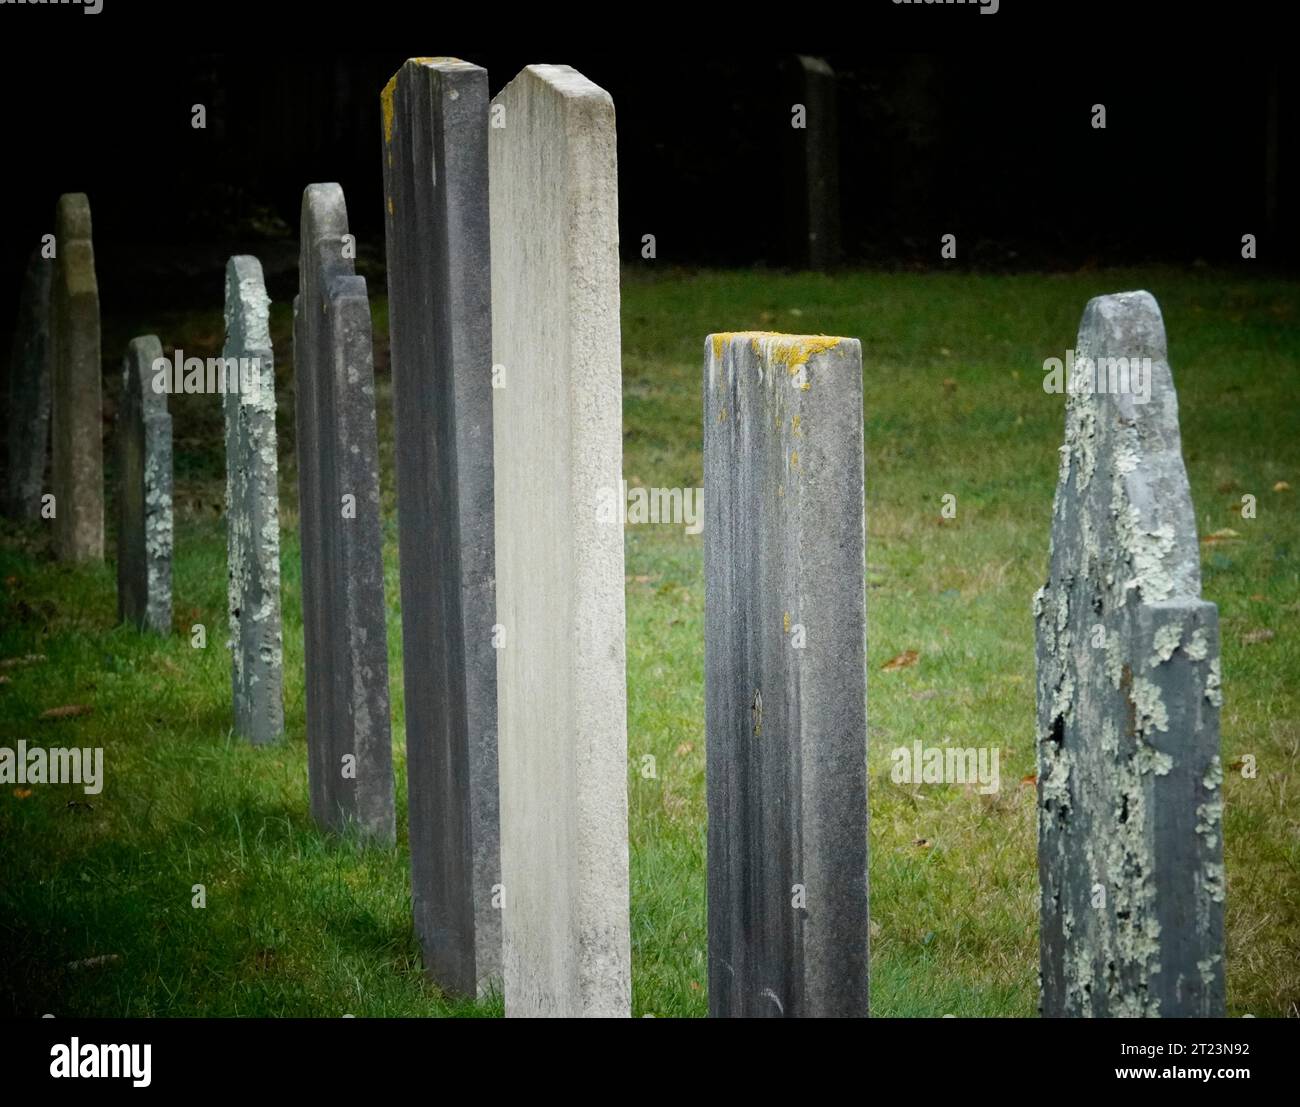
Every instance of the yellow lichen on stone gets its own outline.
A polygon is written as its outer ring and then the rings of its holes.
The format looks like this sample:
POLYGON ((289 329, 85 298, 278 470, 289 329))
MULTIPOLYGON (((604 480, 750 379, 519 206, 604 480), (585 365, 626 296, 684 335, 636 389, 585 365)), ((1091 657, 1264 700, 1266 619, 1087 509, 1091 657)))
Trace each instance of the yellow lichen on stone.
POLYGON ((791 628, 791 618, 790 614, 787 610, 784 614, 784 631, 788 634, 791 628))
POLYGON ((395 92, 398 74, 394 74, 381 93, 381 101, 383 116, 385 143, 391 143, 392 139, 395 109, 394 104, 395 92))
POLYGON ((395 215, 395 208, 393 200, 390 196, 387 202, 388 211, 390 215, 395 215))
POLYGON ((799 457, 797 451, 791 451, 791 466, 797 468, 799 464, 799 457))
POLYGON ((797 436, 801 436, 801 416, 797 414, 792 417, 792 431, 797 436))

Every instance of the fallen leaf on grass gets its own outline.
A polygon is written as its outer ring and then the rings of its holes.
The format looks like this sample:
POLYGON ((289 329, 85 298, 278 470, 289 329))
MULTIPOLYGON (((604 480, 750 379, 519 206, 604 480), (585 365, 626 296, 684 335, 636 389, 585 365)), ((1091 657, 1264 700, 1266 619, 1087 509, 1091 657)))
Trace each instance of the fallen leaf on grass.
POLYGON ((1288 491, 1292 488, 1289 483, 1283 480, 1278 480, 1273 486, 1272 490, 1276 492, 1288 491))
POLYGON ((929 839, 925 838, 918 838, 913 840, 912 845, 919 848, 925 849, 931 847, 931 843, 929 839))
POLYGON ((918 661, 919 655, 917 651, 909 649, 887 661, 882 667, 882 671, 896 671, 914 665, 918 661))
POLYGON ((16 788, 13 792, 14 796, 19 799, 24 799, 30 797, 32 794, 32 790, 27 788, 16 788))
POLYGON ((58 720, 87 715, 93 711, 92 707, 85 705, 74 705, 61 706, 49 709, 42 713, 39 718, 43 720, 58 720))
POLYGON ((678 757, 683 757, 692 752, 694 748, 694 744, 690 742, 682 742, 676 749, 676 753, 678 757))
POLYGON ((1248 645, 1252 645, 1271 640, 1275 637, 1275 632, 1267 628, 1259 628, 1243 634, 1242 639, 1243 644, 1248 645))
POLYGON ((1239 539, 1241 537, 1239 533, 1230 528, 1223 528, 1203 537, 1201 540, 1203 544, 1212 544, 1239 539))
POLYGON ((1021 785, 1035 785, 1037 782, 1037 774, 1027 774, 1021 778, 1021 785))

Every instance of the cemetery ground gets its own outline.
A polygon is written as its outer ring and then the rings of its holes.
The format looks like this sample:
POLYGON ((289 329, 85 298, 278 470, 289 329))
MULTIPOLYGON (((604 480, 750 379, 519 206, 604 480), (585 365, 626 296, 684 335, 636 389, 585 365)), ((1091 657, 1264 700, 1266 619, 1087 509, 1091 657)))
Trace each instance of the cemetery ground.
MULTIPOLYGON (((1063 428, 1063 397, 1044 393, 1042 362, 1071 348, 1084 304, 1096 294, 1146 287, 1163 307, 1202 551, 1203 595, 1220 606, 1223 651, 1228 1013, 1300 1016, 1300 523, 1300 421, 1294 389, 1300 350, 1297 286, 1209 270, 1143 269, 1035 275, 692 273, 627 268, 623 285, 624 476, 629 487, 694 488, 700 479, 702 341, 710 331, 753 329, 860 337, 865 368, 872 1014, 879 1016, 1031 1016, 1037 1005, 1033 593, 1046 579, 1051 505, 1063 428), (1000 789, 893 782, 890 750, 916 742, 999 749, 1000 789), (944 495, 956 496, 956 518, 941 517, 944 495), (1256 499, 1256 517, 1242 517, 1243 495, 1256 499)), ((500 1002, 447 1001, 423 977, 410 916, 391 395, 383 282, 372 278, 385 523, 386 587, 399 824, 396 851, 326 838, 311 825, 307 796, 301 606, 289 303, 271 308, 278 381, 286 741, 258 750, 231 736, 230 658, 225 646, 226 546, 221 398, 174 396, 176 526, 173 634, 160 640, 117 625, 113 563, 82 570, 54 564, 42 526, 0 523, 0 745, 103 746, 105 789, 93 796, 74 785, 4 786, 0 802, 0 1011, 30 1014, 388 1016, 500 1014, 500 1002), (195 624, 206 626, 206 649, 190 645, 195 624)), ((702 540, 678 525, 626 527, 629 790, 633 1014, 700 1017, 706 1013, 702 540)), ((192 356, 217 356, 223 339, 219 278, 207 312, 121 317, 104 294, 105 406, 113 410, 127 340, 151 332, 192 356)))

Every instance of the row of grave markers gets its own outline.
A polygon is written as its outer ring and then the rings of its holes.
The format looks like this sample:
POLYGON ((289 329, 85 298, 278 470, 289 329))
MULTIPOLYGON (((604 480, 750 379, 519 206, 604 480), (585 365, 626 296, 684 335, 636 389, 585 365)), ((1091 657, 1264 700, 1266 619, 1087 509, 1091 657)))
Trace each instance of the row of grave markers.
MULTIPOLYGON (((530 66, 489 103, 486 70, 454 59, 412 59, 382 93, 389 311, 394 394, 413 914, 427 972, 449 992, 478 996, 501 984, 509 1015, 628 1015, 630 1008, 623 534, 599 502, 621 480, 621 382, 614 110, 610 96, 567 66, 530 66), (487 126, 492 106, 504 106, 508 127, 487 126), (493 388, 493 365, 507 368, 506 388, 493 388)), ((868 1008, 865 531, 861 345, 855 339, 746 332, 709 335, 704 349, 704 405, 709 1007, 718 1016, 866 1015, 868 1008), (791 624, 804 627, 803 649, 790 647, 791 624)), ((1079 356, 1152 359, 1151 403, 1120 394, 1069 394, 1047 584, 1037 597, 1042 1011, 1049 1015, 1218 1015, 1224 1008, 1219 659, 1216 608, 1200 598, 1198 550, 1160 310, 1147 292, 1092 300, 1078 334, 1079 356), (1107 628, 1104 650, 1089 641, 1096 622, 1107 628)), ((337 184, 305 190, 294 338, 310 792, 316 822, 392 844, 395 824, 371 319, 366 283, 348 261, 346 204, 337 184)), ((10 418, 30 428, 10 469, 12 510, 32 513, 44 471, 45 358, 51 365, 59 556, 103 556, 97 305, 86 198, 60 201, 58 265, 33 261, 25 289, 10 418)), ((262 388, 226 396, 232 683, 236 732, 261 745, 283 734, 275 398, 268 300, 257 259, 236 256, 226 269, 226 358, 257 358, 262 388)), ((166 400, 148 387, 159 340, 150 335, 129 345, 118 422, 119 590, 121 617, 164 633, 170 628, 171 456, 166 400)))

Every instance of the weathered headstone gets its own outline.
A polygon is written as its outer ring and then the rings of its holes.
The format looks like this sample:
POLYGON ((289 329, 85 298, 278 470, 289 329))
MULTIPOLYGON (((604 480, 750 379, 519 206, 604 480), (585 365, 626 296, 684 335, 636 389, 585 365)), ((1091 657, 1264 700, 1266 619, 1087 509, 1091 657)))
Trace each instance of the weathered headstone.
POLYGON ((841 237, 839 131, 835 73, 824 59, 800 55, 786 63, 784 84, 789 102, 782 124, 787 130, 788 154, 783 160, 786 196, 785 205, 789 260, 793 266, 821 270, 835 265, 842 257, 841 237))
POLYGON ((56 260, 42 257, 39 249, 31 255, 24 281, 13 342, 8 391, 8 482, 6 512, 15 518, 34 519, 39 517, 49 451, 49 429, 51 394, 50 352, 50 307, 51 289, 56 260))
POLYGON ((337 184, 313 184, 306 188, 302 202, 299 291, 293 307, 297 445, 299 474, 309 782, 313 817, 324 828, 341 831, 350 823, 374 843, 391 844, 395 838, 395 822, 378 453, 370 310, 365 279, 354 274, 343 192, 337 184))
POLYGON ((868 1011, 868 935, 865 641, 865 530, 861 347, 856 339, 740 333, 711 335, 706 344, 704 386, 705 699, 707 748, 709 1009, 713 1017, 865 1016, 868 1011))
POLYGON ((493 410, 488 201, 488 87, 486 70, 454 59, 409 60, 385 89, 382 99, 390 333, 394 399, 404 661, 409 833, 414 917, 427 972, 446 990, 474 996, 501 984, 501 914, 494 890, 500 883, 496 681, 493 468, 493 410))
POLYGON ((51 297, 52 387, 52 471, 55 502, 54 549, 58 559, 68 561, 102 560, 104 555, 104 493, 99 301, 91 236, 91 219, 87 196, 79 193, 60 196, 56 213, 57 263, 51 297))
POLYGON ((1217 608, 1201 599, 1197 529, 1181 452, 1177 408, 1160 309, 1149 292, 1131 292, 1092 299, 1081 322, 1066 408, 1066 430, 1053 512, 1049 581, 1036 596, 1037 670, 1041 1009, 1046 1016, 1220 1016, 1224 1013, 1222 795, 1218 716, 1221 699, 1217 608))
POLYGON ((153 390, 154 363, 164 356, 157 336, 143 336, 130 341, 123 363, 122 385, 117 414, 116 456, 118 487, 117 569, 119 619, 161 634, 170 634, 172 615, 173 484, 172 424, 165 393, 153 390))
POLYGON ((257 745, 278 741, 284 732, 282 685, 283 662, 280 587, 277 436, 273 353, 269 329, 269 305, 260 263, 252 256, 233 256, 227 263, 225 279, 224 402, 227 464, 228 605, 235 732, 257 745))
POLYGON ((500 380, 494 410, 497 606, 501 635, 498 660, 504 983, 507 1016, 627 1016, 630 1011, 630 970, 623 535, 617 513, 609 519, 608 494, 621 486, 621 388, 616 148, 613 104, 609 95, 568 66, 533 65, 521 72, 493 101, 489 127, 493 349, 500 380))

